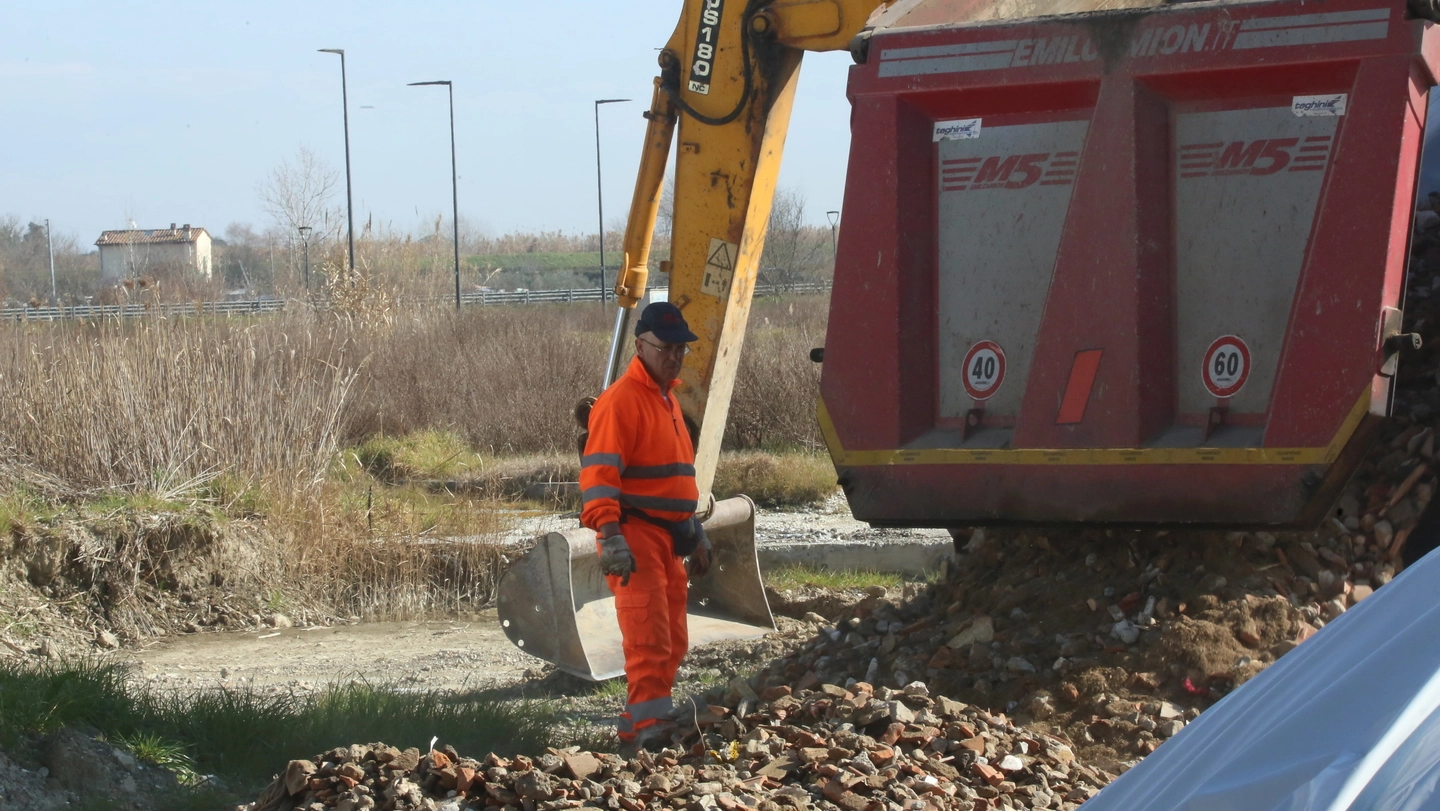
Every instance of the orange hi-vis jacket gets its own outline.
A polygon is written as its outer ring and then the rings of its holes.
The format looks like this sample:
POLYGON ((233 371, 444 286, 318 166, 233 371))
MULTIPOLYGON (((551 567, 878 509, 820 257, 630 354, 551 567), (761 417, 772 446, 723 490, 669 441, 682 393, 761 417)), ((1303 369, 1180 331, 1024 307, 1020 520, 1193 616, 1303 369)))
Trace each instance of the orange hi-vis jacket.
POLYGON ((677 522, 692 516, 697 507, 698 493, 695 477, 693 445, 675 396, 664 397, 639 357, 635 357, 623 375, 597 399, 590 412, 587 439, 580 477, 582 496, 582 524, 597 530, 606 523, 622 521, 622 507, 638 508, 653 517, 677 522))

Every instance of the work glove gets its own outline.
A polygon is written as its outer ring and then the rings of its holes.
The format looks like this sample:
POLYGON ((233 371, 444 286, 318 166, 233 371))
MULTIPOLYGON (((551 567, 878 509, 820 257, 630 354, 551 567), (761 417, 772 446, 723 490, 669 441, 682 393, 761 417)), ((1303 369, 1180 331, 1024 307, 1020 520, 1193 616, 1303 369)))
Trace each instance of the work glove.
POLYGON ((708 571, 712 563, 712 545, 704 531, 703 527, 696 520, 696 529, 700 537, 699 542, 695 550, 687 557, 685 567, 688 575, 692 577, 703 577, 708 571))
POLYGON ((623 535, 617 534, 602 539, 599 544, 600 548, 599 563, 601 569, 604 574, 622 577, 621 586, 628 586, 630 575, 637 569, 635 560, 623 535))

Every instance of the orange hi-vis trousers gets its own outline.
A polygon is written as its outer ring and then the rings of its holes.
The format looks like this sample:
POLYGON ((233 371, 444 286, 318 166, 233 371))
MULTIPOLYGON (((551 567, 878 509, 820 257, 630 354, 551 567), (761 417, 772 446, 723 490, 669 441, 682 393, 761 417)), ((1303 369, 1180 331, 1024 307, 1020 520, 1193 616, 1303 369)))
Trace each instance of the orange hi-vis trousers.
POLYGON ((665 529, 637 520, 632 520, 622 525, 622 531, 636 561, 636 571, 631 574, 628 586, 621 586, 621 577, 607 576, 607 582, 615 596, 628 684, 626 709, 620 718, 619 733, 621 740, 633 740, 640 731, 667 717, 673 709, 672 690, 678 667, 688 648, 687 612, 688 578, 682 559, 674 555, 671 539, 665 529))

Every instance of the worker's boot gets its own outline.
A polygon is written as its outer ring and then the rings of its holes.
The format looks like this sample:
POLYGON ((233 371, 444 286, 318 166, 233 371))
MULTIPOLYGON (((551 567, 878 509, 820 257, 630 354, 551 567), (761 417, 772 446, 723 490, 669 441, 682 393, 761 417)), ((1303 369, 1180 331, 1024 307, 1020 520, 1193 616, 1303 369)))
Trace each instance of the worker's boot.
POLYGON ((641 750, 656 753, 663 749, 674 745, 673 737, 679 726, 671 720, 662 720, 639 731, 634 739, 627 741, 622 741, 618 750, 619 755, 627 760, 636 756, 641 750))

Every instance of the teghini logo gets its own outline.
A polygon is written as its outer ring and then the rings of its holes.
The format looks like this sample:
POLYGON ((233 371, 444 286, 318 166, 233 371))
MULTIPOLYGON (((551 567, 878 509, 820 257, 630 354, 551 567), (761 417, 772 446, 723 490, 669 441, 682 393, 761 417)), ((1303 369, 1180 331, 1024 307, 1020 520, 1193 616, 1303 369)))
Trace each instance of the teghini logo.
POLYGON ((933 142, 938 142, 946 140, 965 140, 976 139, 980 137, 982 118, 955 120, 934 122, 933 142))
POLYGON ((1342 116, 1346 113, 1347 94, 1332 94, 1328 95, 1294 96, 1292 102, 1292 111, 1295 116, 1304 117, 1331 117, 1342 116))

